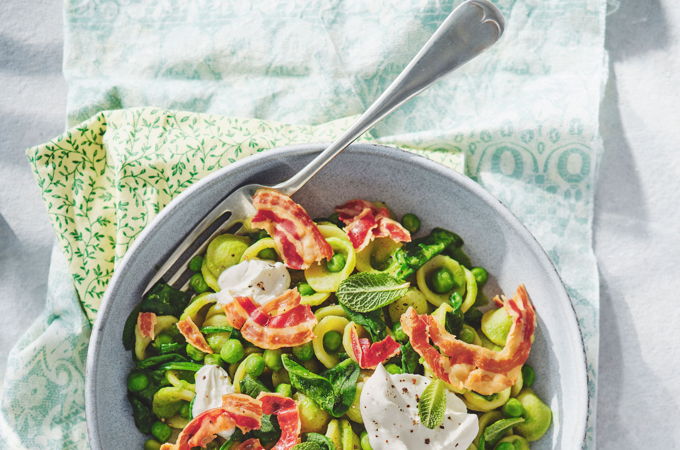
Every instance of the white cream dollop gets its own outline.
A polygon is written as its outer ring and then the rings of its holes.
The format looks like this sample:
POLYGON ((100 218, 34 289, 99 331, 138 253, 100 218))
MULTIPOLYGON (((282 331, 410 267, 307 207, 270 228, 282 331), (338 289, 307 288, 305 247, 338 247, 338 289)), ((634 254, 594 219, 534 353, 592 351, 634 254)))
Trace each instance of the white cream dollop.
POLYGON ((409 374, 389 374, 380 363, 369 379, 365 382, 360 399, 361 414, 366 428, 371 446, 375 450, 387 449, 394 450, 423 449, 439 450, 444 449, 467 449, 474 439, 478 430, 478 420, 476 414, 468 414, 464 402, 453 393, 447 390, 446 395, 447 402, 444 420, 441 426, 434 429, 430 429, 421 424, 418 413, 418 399, 431 380, 425 376, 409 374))
POLYGON ((250 297, 256 302, 263 305, 284 293, 290 286, 290 275, 285 265, 280 262, 272 262, 255 259, 243 261, 224 270, 217 279, 220 290, 215 295, 219 304, 226 304, 232 302, 235 297, 250 297))
MULTIPOLYGON (((234 392, 234 389, 228 374, 225 370, 216 365, 205 365, 195 373, 195 396, 193 402, 192 412, 193 418, 207 410, 222 406, 222 396, 234 392)), ((229 439, 235 430, 233 429, 218 433, 223 439, 229 439)))

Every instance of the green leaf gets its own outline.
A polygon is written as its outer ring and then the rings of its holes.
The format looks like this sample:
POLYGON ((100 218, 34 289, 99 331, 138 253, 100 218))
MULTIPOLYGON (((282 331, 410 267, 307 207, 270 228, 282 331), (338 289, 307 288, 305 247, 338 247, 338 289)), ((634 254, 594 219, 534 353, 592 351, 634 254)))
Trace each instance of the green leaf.
POLYGON ((184 309, 187 305, 192 294, 180 291, 164 283, 157 283, 143 299, 140 305, 140 310, 144 312, 153 312, 159 315, 171 315, 179 317, 184 309))
POLYGON ((282 358, 283 366, 288 372, 292 386, 309 397, 323 409, 335 417, 341 417, 350 407, 354 399, 356 391, 356 385, 360 372, 360 366, 350 359, 343 361, 333 368, 327 371, 322 375, 315 374, 296 362, 290 356, 283 354, 282 358))
POLYGON ((188 362, 187 358, 179 354, 175 353, 168 353, 170 354, 165 354, 147 358, 141 361, 137 362, 137 367, 141 369, 146 369, 155 367, 165 363, 174 362, 188 362))
POLYGON ((363 272, 350 276, 341 283, 336 294, 340 303, 352 310, 363 313, 373 311, 388 305, 404 295, 409 287, 409 282, 401 282, 388 274, 363 272))
POLYGON ((383 318, 383 313, 380 309, 366 313, 358 313, 342 305, 345 312, 350 320, 364 327, 370 335, 373 342, 379 341, 383 339, 387 336, 387 326, 383 318))
POLYGON ((293 450, 324 450, 324 448, 318 443, 316 442, 308 441, 306 442, 300 443, 295 445, 292 449, 293 450))
POLYGON ((255 398, 262 392, 270 392, 270 390, 260 382, 254 378, 250 375, 246 375, 246 377, 240 381, 240 387, 241 393, 248 395, 255 398))
POLYGON ((143 434, 149 434, 153 423, 157 420, 155 415, 151 411, 151 409, 140 400, 130 395, 127 396, 133 411, 133 418, 136 426, 143 434))
POLYGON ((261 425, 259 429, 253 430, 245 435, 243 441, 252 438, 259 439, 264 446, 275 442, 279 440, 281 432, 276 415, 263 415, 261 419, 261 425))
POLYGON ((428 428, 433 429, 442 424, 444 419, 446 407, 446 388, 444 382, 438 379, 433 379, 430 383, 424 390, 418 402, 418 410, 421 423, 428 428))
POLYGON ((406 343, 401 345, 401 366, 404 373, 416 374, 418 368, 420 355, 411 347, 410 341, 406 343))
POLYGON ((124 347, 126 350, 130 350, 133 348, 135 341, 135 329, 139 312, 140 312, 140 305, 139 305, 133 309, 127 319, 124 325, 122 338, 124 347))
POLYGON ((483 435, 484 441, 491 446, 495 445, 498 440, 502 437, 505 431, 520 423, 524 423, 525 419, 521 417, 516 418, 512 418, 502 419, 495 422, 485 428, 483 435))
POLYGON ((191 371, 195 372, 201 369, 203 365, 190 362, 170 362, 164 364, 159 368, 162 370, 172 370, 191 371))
POLYGON ((200 329, 201 333, 206 334, 220 333, 224 332, 225 333, 230 333, 234 331, 233 327, 227 326, 222 327, 218 326, 207 326, 200 329))
POLYGON ((335 446, 331 440, 327 436, 317 433, 304 433, 304 442, 314 443, 318 444, 321 450, 336 450, 335 446))
POLYGON ((411 275, 428 261, 448 247, 462 241, 458 235, 445 229, 434 228, 429 235, 406 244, 394 253, 394 257, 399 265, 396 275, 397 279, 404 279, 411 275))

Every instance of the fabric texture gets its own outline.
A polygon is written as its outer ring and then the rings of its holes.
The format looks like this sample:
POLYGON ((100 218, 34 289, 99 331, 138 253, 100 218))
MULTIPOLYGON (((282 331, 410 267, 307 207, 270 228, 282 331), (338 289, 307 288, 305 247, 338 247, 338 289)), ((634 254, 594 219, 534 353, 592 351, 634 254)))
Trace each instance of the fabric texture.
MULTIPOLYGON (((81 448, 86 446, 83 388, 83 371, 89 327, 116 262, 145 225, 175 195, 206 174, 241 157, 279 145, 330 140, 387 86, 459 1, 379 2, 306 0, 262 2, 66 0, 65 74, 69 85, 69 124, 80 124, 49 143, 29 150, 28 154, 59 241, 60 250, 54 253, 47 310, 12 351, 2 399, 1 438, 13 448, 81 448)), ((598 334, 598 279, 591 241, 593 191, 601 148, 597 127, 599 101, 606 76, 604 46, 605 0, 498 0, 507 21, 506 34, 497 45, 395 112, 371 132, 370 139, 411 149, 468 174, 508 206, 541 242, 560 272, 576 310, 587 353, 590 402, 587 447, 593 446, 598 334)))

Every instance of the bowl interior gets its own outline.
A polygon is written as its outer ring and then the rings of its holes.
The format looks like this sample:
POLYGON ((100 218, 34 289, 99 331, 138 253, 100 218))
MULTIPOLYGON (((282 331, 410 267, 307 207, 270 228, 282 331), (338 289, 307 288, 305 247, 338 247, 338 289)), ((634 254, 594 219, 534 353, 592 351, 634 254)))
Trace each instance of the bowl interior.
MULTIPOLYGON (((572 307, 555 269, 531 235, 503 206, 472 181, 424 158, 393 148, 359 144, 352 146, 340 155, 294 197, 314 217, 331 214, 334 206, 353 198, 385 201, 398 216, 411 211, 421 218, 423 231, 439 226, 453 230, 464 238, 466 250, 474 263, 486 267, 493 278, 484 288, 486 295, 497 294, 499 289, 511 296, 520 282, 525 284, 537 310, 538 328, 529 363, 536 369, 535 391, 550 405, 554 414, 553 424, 547 436, 531 448, 580 448, 584 433, 587 408, 586 376, 582 344, 572 307)), ((93 332, 88 354, 86 398, 88 426, 91 444, 94 449, 123 448, 141 448, 145 438, 135 428, 126 398, 126 376, 132 365, 130 353, 124 350, 121 340, 123 325, 130 311, 140 300, 140 295, 155 266, 174 248, 211 207, 232 190, 249 180, 271 185, 288 178, 320 151, 323 146, 313 145, 272 150, 230 166, 208 177, 188 190, 168 205, 140 237, 119 266, 109 288, 93 332)))

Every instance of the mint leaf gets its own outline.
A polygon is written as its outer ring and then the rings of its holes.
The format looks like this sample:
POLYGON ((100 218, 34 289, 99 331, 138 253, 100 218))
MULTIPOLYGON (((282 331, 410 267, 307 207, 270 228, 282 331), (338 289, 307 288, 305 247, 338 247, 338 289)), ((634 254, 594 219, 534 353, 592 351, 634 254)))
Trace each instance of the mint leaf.
POLYGON ((489 444, 493 446, 502 436, 504 432, 514 426, 524 422, 526 420, 520 417, 518 418, 512 418, 502 419, 495 422, 487 427, 486 428, 483 433, 484 441, 489 444))
POLYGON ((320 407, 335 417, 340 417, 345 414, 353 402, 356 391, 356 386, 360 371, 359 365, 351 359, 347 359, 320 375, 311 372, 284 353, 282 357, 283 366, 287 370, 292 386, 310 398, 320 407))
POLYGON ((340 285, 336 295, 340 303, 352 310, 358 312, 368 312, 376 310, 390 304, 405 294, 409 286, 409 282, 402 282, 387 274, 381 273, 369 273, 365 272, 352 275, 343 281, 340 285))
POLYGON ((421 423, 428 428, 433 429, 442 424, 444 419, 446 407, 446 388, 443 381, 434 378, 424 390, 418 402, 418 410, 421 423))
POLYGON ((364 327, 371 337, 372 342, 376 342, 384 339, 387 335, 387 326, 383 318, 382 310, 378 309, 368 313, 358 313, 350 309, 343 305, 343 309, 350 320, 364 327))

